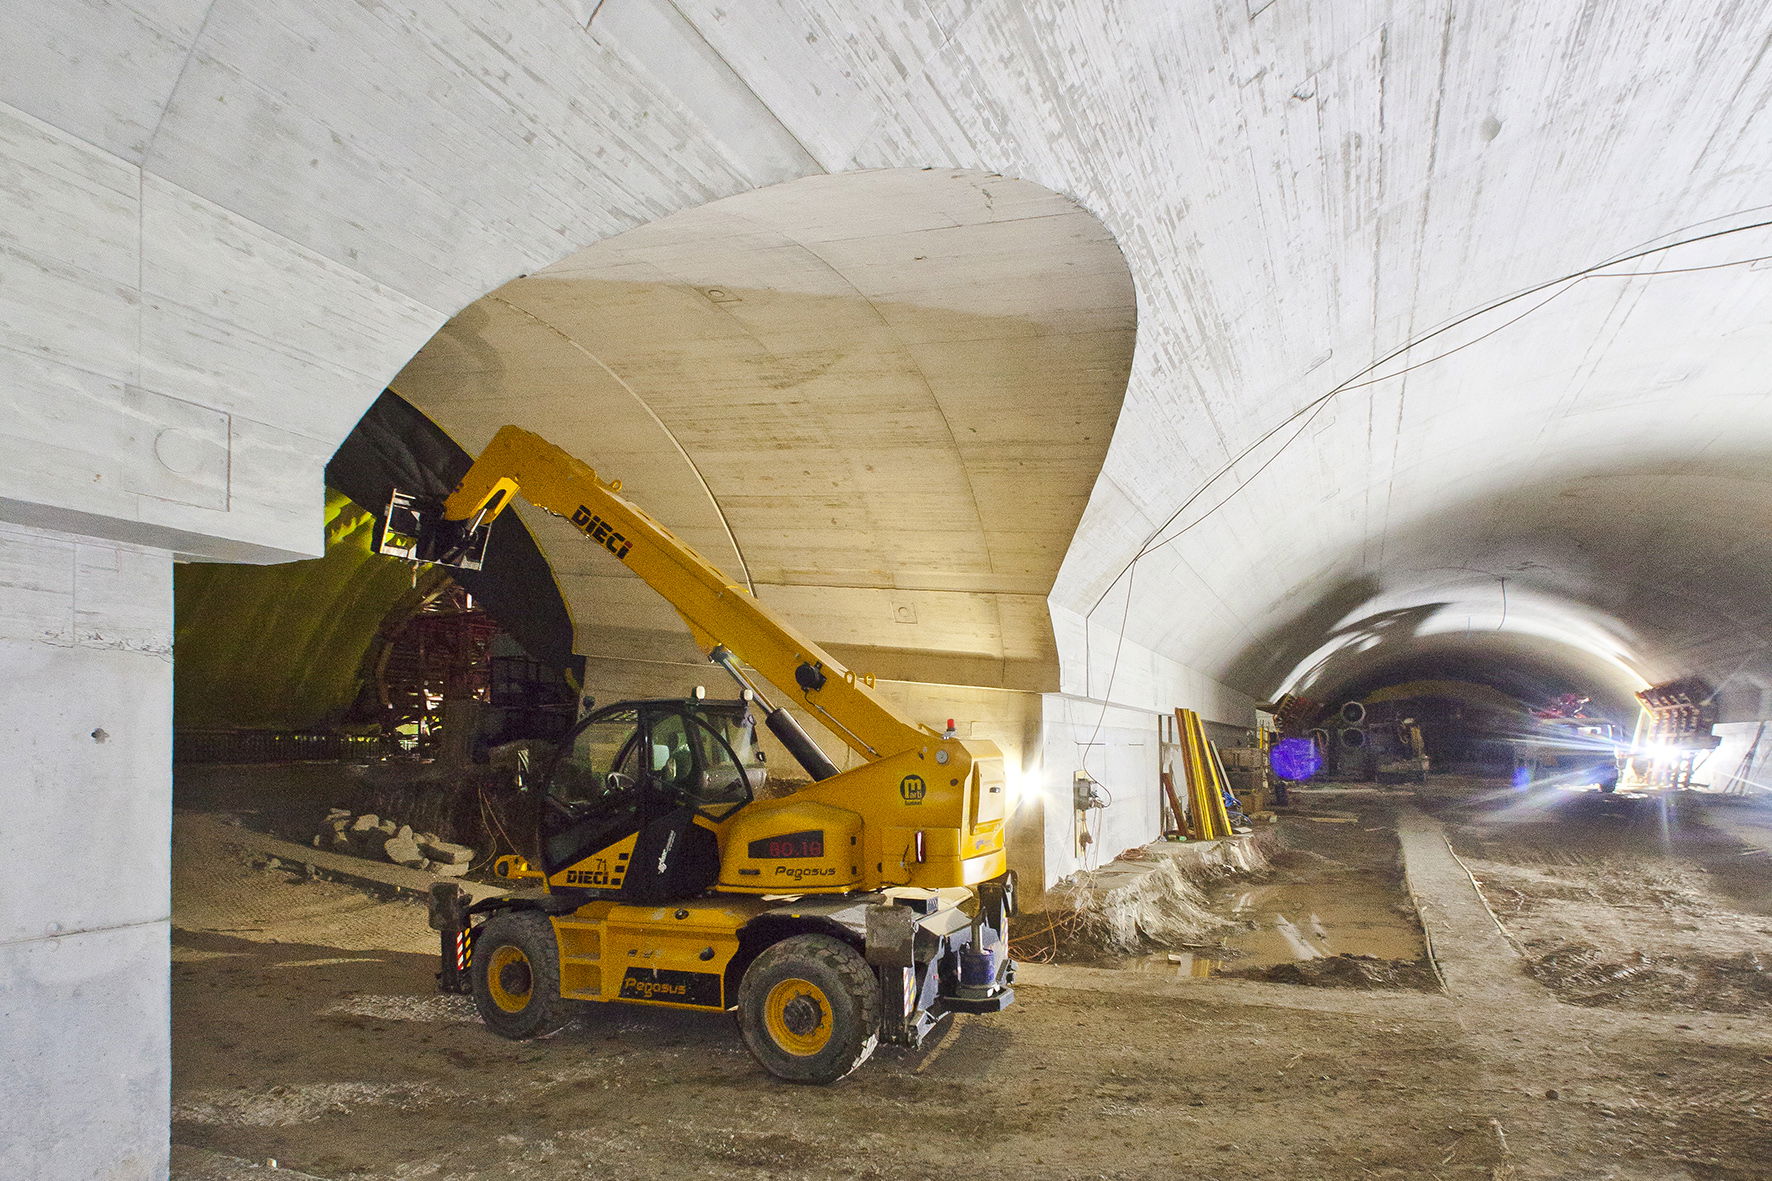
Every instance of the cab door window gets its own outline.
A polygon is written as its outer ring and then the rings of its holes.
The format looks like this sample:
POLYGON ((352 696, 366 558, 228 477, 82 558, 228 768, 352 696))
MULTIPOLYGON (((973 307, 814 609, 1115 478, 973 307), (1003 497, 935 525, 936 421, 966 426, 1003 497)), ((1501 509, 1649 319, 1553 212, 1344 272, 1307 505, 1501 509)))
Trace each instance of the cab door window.
POLYGON ((674 712, 653 717, 650 732, 655 789, 664 808, 690 807, 719 819, 750 798, 749 783, 726 742, 705 720, 688 713, 674 712))
POLYGON ((662 805, 667 809, 693 803, 699 795, 701 760, 691 736, 688 720, 682 713, 671 712, 655 716, 650 727, 651 745, 651 769, 656 792, 662 805))
POLYGON ((625 809, 637 806, 644 763, 638 710, 622 710, 586 723, 556 764, 547 789, 555 801, 575 811, 599 811, 606 807, 625 809))
POLYGON ((751 799, 751 782, 731 746, 706 719, 695 718, 691 727, 692 740, 700 760, 697 805, 703 811, 718 820, 751 799))

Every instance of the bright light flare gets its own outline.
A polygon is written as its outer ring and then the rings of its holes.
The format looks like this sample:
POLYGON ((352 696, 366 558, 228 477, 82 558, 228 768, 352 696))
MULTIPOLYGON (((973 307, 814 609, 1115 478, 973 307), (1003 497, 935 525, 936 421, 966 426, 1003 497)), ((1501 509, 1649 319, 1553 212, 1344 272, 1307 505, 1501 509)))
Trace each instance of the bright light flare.
POLYGON ((1004 761, 1006 816, 1014 816, 1026 805, 1040 806, 1042 800, 1038 767, 1029 767, 1019 760, 1007 757, 1004 761))

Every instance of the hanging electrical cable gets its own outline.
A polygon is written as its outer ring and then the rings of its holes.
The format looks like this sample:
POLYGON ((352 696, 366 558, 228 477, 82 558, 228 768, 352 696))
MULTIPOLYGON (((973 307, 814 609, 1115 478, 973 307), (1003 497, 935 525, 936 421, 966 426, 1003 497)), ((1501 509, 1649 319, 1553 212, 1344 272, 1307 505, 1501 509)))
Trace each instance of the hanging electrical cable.
MULTIPOLYGON (((1377 359, 1262 432, 1221 465, 1157 526, 1114 576, 1084 615, 1085 627, 1123 578, 1129 583, 1116 638, 1115 651, 1096 724, 1080 761, 1084 764, 1100 732, 1115 683, 1129 619, 1136 565, 1146 556, 1173 543, 1223 508, 1290 448, 1324 409, 1344 393, 1381 384, 1445 359, 1499 333, 1529 317, 1585 281, 1593 279, 1631 279, 1723 269, 1768 261, 1772 255, 1760 255, 1699 266, 1631 272, 1607 270, 1639 259, 1743 233, 1772 228, 1772 219, 1764 219, 1652 245, 1644 244, 1587 267, 1545 280, 1461 315, 1417 337, 1377 359), (1472 339, 1391 372, 1368 377, 1383 366, 1472 321, 1545 291, 1552 293, 1512 317, 1472 339), (1265 460, 1206 511, 1165 537, 1170 527, 1224 477, 1267 442, 1295 423, 1299 426, 1265 460)), ((1757 207, 1727 216, 1737 217, 1760 212, 1768 207, 1757 207)))

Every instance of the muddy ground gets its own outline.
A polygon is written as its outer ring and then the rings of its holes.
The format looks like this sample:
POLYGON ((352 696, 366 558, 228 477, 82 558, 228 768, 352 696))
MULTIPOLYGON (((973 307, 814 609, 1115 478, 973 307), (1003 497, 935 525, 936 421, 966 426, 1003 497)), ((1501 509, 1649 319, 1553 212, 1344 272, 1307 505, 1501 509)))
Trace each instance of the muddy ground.
POLYGON ((1772 834, 1766 807, 1739 798, 1685 794, 1676 796, 1571 792, 1536 794, 1480 792, 1436 797, 1437 813, 1455 824, 1454 845, 1537 979, 1570 1004, 1660 1011, 1767 1014, 1772 1008, 1772 834))
POLYGON ((1623 801, 1521 811, 1512 795, 1451 781, 1412 797, 1360 792, 1307 798, 1284 828, 1295 853, 1260 881, 1219 883, 1212 896, 1241 935, 1271 952, 1277 913, 1315 954, 1259 965, 1260 954, 1226 955, 1218 968, 1242 974, 1333 959, 1366 934, 1381 942, 1423 930, 1407 911, 1412 885, 1450 988, 1316 988, 1179 972, 1163 954, 1162 967, 1031 966, 1005 1014, 959 1019, 922 1052, 883 1051, 849 1081, 817 1090, 777 1083, 751 1063, 729 1018, 596 1005, 555 1039, 519 1045, 489 1035, 464 1003, 431 992, 432 940, 421 909, 269 866, 218 838, 177 843, 174 909, 175 1175, 206 1180, 277 1176, 256 1161, 322 1178, 577 1178, 593 1172, 636 1177, 1419 1178, 1743 1178, 1772 1176, 1772 1042, 1765 993, 1719 967, 1714 988, 1691 963, 1746 964, 1768 947, 1768 857, 1744 851, 1772 843, 1769 813, 1715 800, 1682 801, 1671 827, 1623 801), (1588 949, 1594 963, 1682 965, 1681 987, 1634 985, 1647 971, 1600 986, 1569 968, 1571 949, 1588 949), (1416 851, 1442 849, 1444 861, 1400 875, 1397 826, 1409 827, 1416 851), (1451 851, 1462 857, 1506 925, 1503 941, 1451 851))
POLYGON ((1433 991, 1439 987, 1408 889, 1395 832, 1395 809, 1413 799, 1413 792, 1354 787, 1304 793, 1278 816, 1279 844, 1268 869, 1251 880, 1221 883, 1213 894, 1214 905, 1237 925, 1207 950, 1214 975, 1327 987, 1408 988, 1433 991))
MULTIPOLYGON (((1255 868, 1233 871, 1194 862, 1185 846, 1162 844, 1134 852, 1142 863, 1174 858, 1187 868, 1188 883, 1149 890, 1109 886, 1049 894, 1050 907, 1017 924, 1016 955, 1027 962, 1112 967, 1167 979, 1235 978, 1324 987, 1439 989, 1409 891, 1395 829, 1396 809, 1414 800, 1414 792, 1359 786, 1330 786, 1305 793, 1252 836, 1259 853, 1255 868), (1138 947, 1125 946, 1126 913, 1153 921, 1138 947), (1123 912, 1110 931, 1086 912, 1106 908, 1123 912)), ((1112 881, 1128 880, 1116 868, 1112 881)))

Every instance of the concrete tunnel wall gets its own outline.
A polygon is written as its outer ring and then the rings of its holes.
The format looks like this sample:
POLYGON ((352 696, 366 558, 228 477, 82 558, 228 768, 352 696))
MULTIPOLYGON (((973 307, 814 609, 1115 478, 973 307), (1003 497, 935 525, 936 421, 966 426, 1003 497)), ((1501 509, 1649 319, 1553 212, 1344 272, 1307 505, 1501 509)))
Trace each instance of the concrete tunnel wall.
POLYGON ((1520 9, 1479 3, 1025 2, 719 5, 712 0, 426 0, 416 9, 221 0, 0 8, 0 266, 0 619, 6 628, 4 714, 30 733, 3 799, 19 844, 66 853, 70 795, 113 790, 142 822, 108 827, 103 841, 129 854, 90 900, 45 873, 3 898, 4 1055, 49 1069, 0 1084, 0 1172, 50 1178, 163 1173, 165 861, 164 635, 171 556, 272 562, 319 552, 322 464, 366 406, 447 319, 479 296, 606 237, 730 195, 817 173, 928 166, 998 172, 1077 199, 1123 248, 1140 309, 1139 339, 1118 427, 1050 596, 1065 693, 1130 708, 1270 693, 1294 665, 1292 636, 1394 607, 1529 636, 1498 601, 1498 578, 1546 604, 1536 626, 1573 630, 1647 679, 1697 671, 1730 683, 1735 722, 1765 716, 1769 418, 1764 229, 1756 229, 1772 157, 1768 10, 1749 3, 1520 9), (94 1078, 117 1087, 114 1123, 91 1117, 94 1078), (91 972, 89 988, 43 967, 52 958, 91 972))
MULTIPOLYGON (((955 717, 964 735, 1000 744, 1018 804, 1010 861, 1033 892, 1101 856, 1075 842, 1072 776, 1101 735, 1078 733, 1041 695, 1090 699, 1089 636, 1069 625, 1056 637, 1050 593, 1115 431, 1134 349, 1135 299, 1124 259, 1097 219, 1068 199, 1030 183, 973 171, 916 168, 811 177, 726 198, 602 241, 487 295, 456 315, 395 378, 392 387, 473 450, 507 420, 539 432, 624 484, 624 493, 855 671, 878 676, 907 716, 934 728, 955 717)), ((574 618, 578 650, 592 659, 586 687, 600 699, 677 694, 698 681, 726 691, 670 605, 560 520, 520 504, 518 510, 544 548, 574 618)), ((1156 832, 1155 711, 1185 701, 1227 721, 1248 721, 1250 703, 1223 685, 1116 638, 1118 699, 1144 707, 1143 720, 1106 731, 1115 743, 1130 732, 1142 759, 1112 769, 1119 806, 1094 821, 1118 851, 1156 832)), ((842 762, 839 739, 804 712, 801 720, 842 762)))

